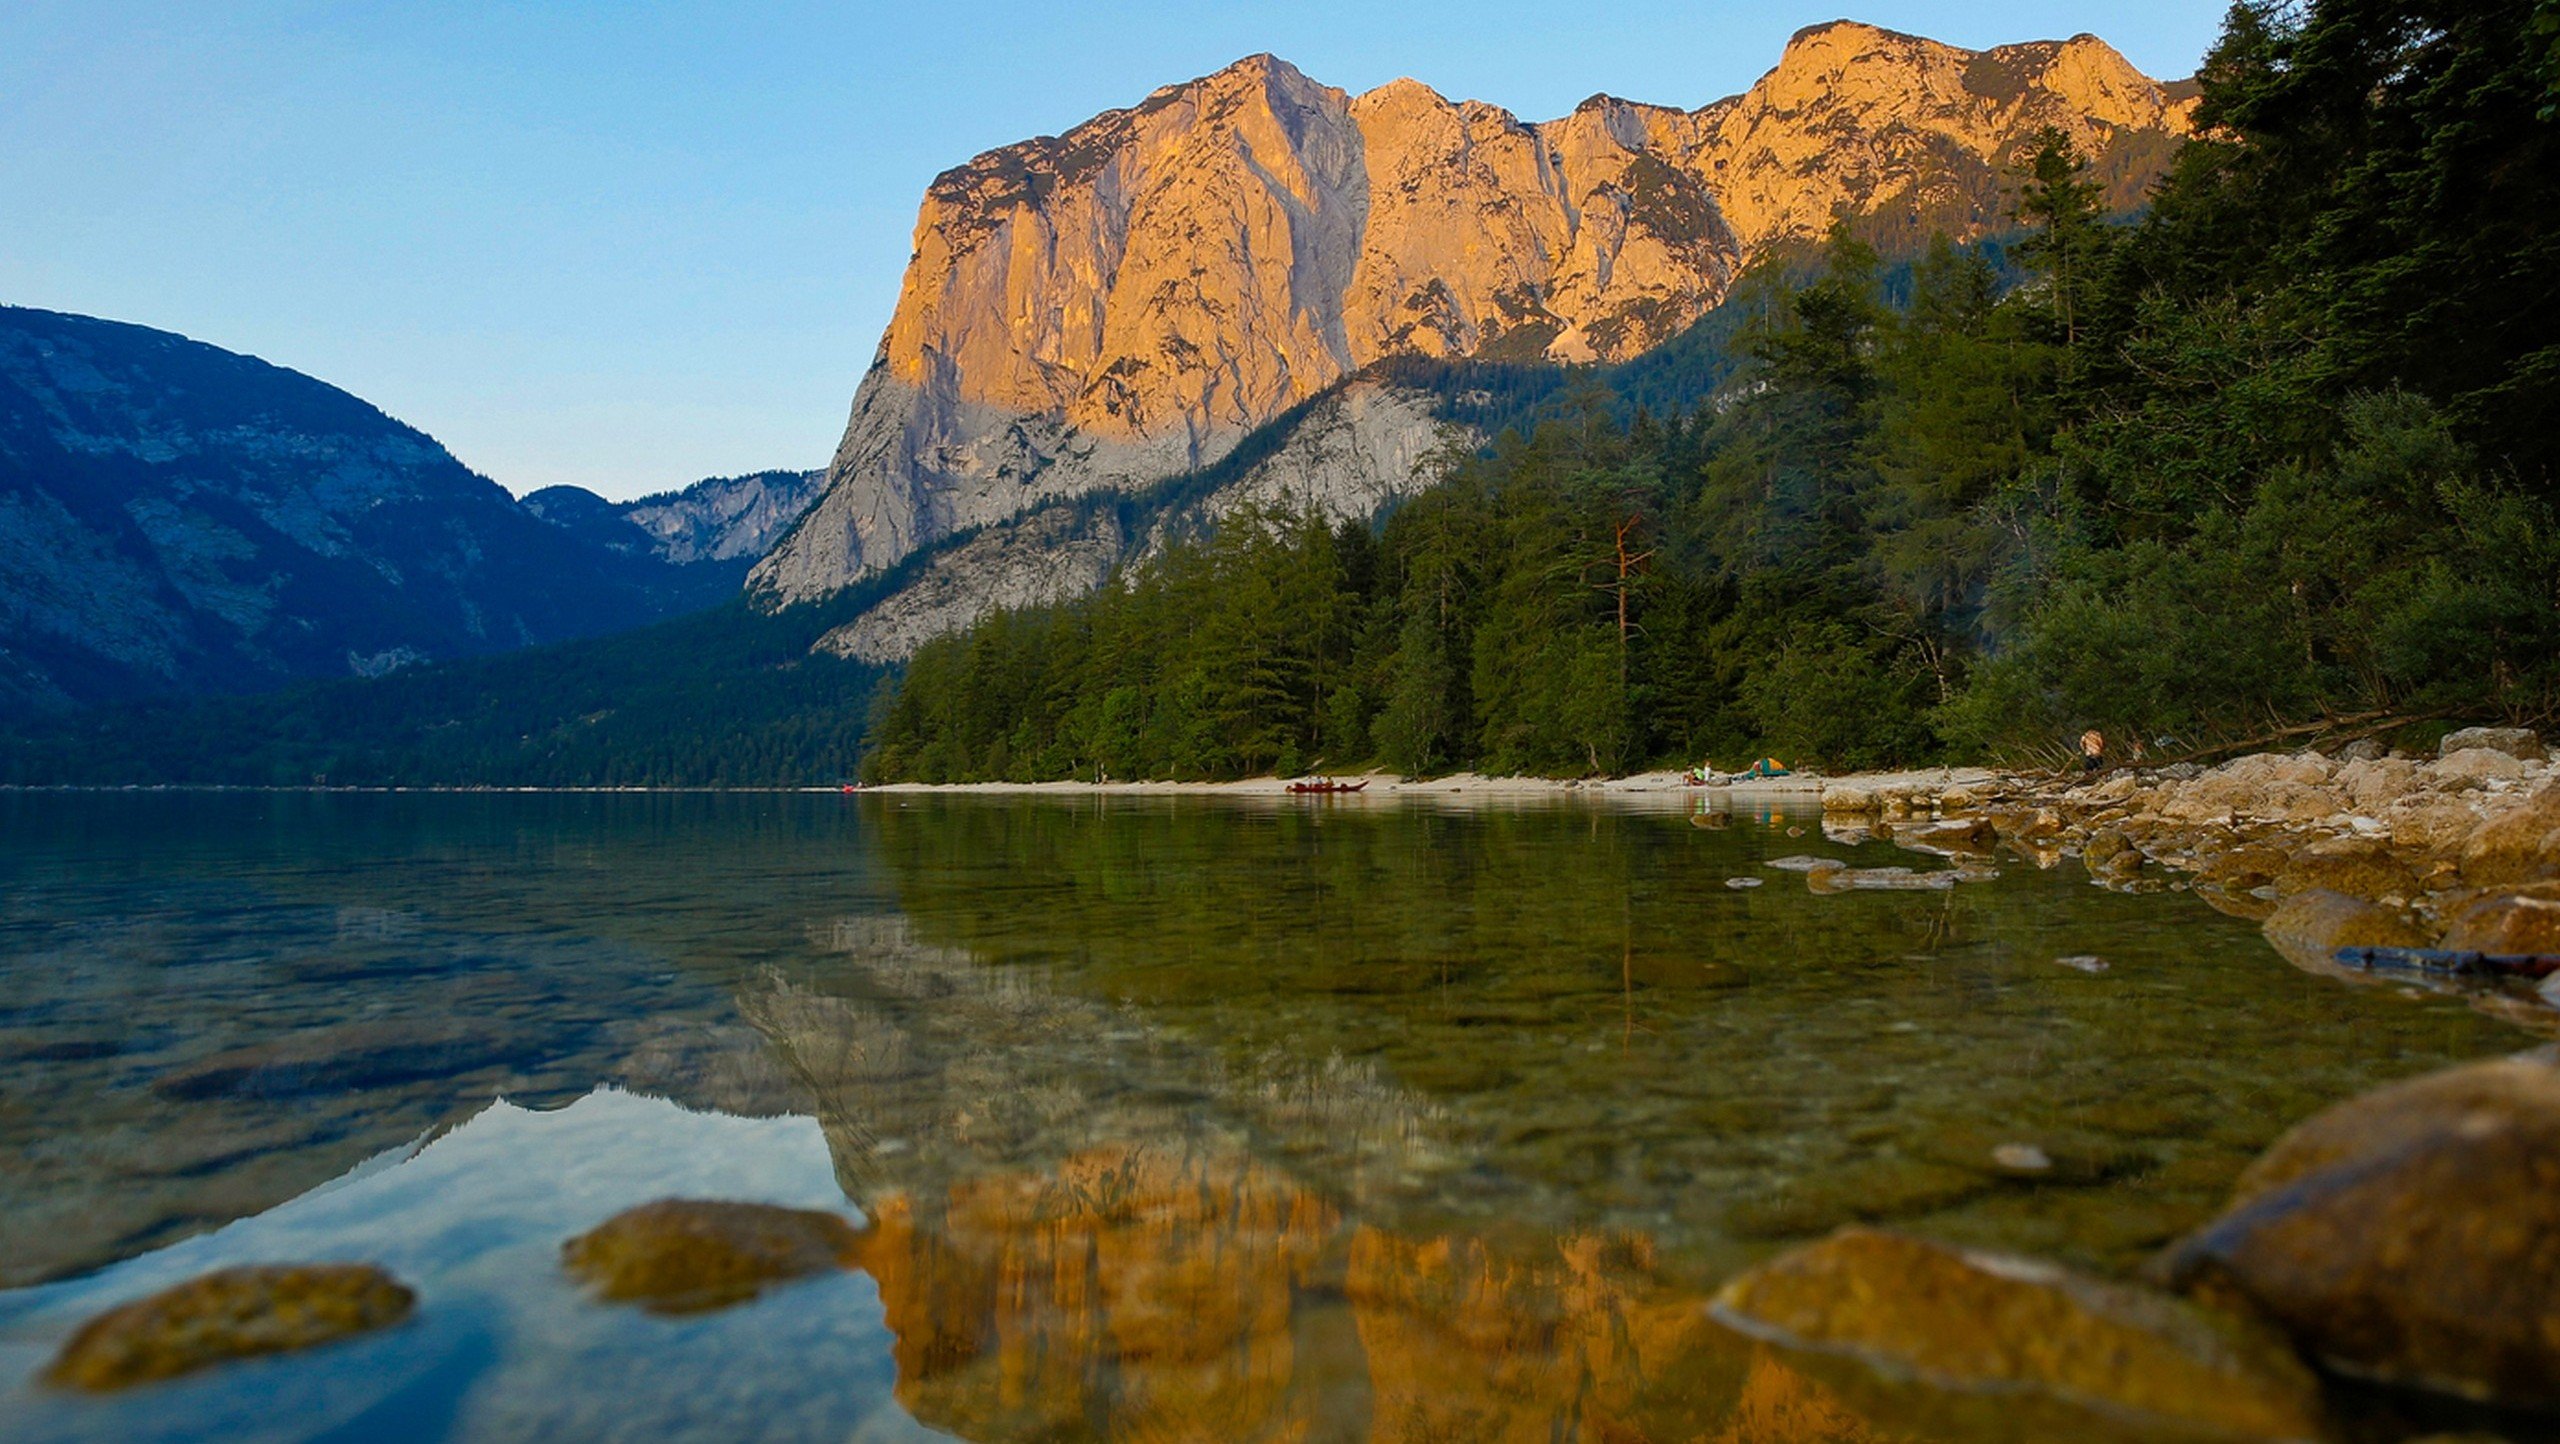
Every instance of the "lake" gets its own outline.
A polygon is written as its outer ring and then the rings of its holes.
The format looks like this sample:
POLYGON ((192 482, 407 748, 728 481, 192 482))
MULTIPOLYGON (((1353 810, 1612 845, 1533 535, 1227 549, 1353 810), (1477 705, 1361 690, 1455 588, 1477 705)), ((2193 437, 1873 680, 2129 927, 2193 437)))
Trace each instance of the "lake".
POLYGON ((1717 1282, 1786 1246, 1860 1220, 2122 1273, 2217 1209, 2237 1171, 2290 1123, 2365 1087, 2536 1041, 2450 997, 2310 976, 2191 895, 2104 892, 2070 862, 2002 854, 1947 890, 1822 893, 1771 861, 1808 854, 1934 870, 1948 860, 1824 835, 1819 816, 1728 798, 1480 805, 1315 799, 137 793, 0 795, 0 1405, 12 1439, 1564 1439, 1886 1439, 1906 1430, 1703 1316, 1717 1282), (33 1380, 72 1328, 105 1307, 228 1263, 344 1259, 381 1263, 419 1291, 417 1314, 382 1334, 101 1397, 61 1394, 33 1380), (560 1244, 623 1208, 671 1195, 834 1210, 862 1229, 860 1265, 712 1312, 671 1317, 593 1301, 559 1270, 560 1244))

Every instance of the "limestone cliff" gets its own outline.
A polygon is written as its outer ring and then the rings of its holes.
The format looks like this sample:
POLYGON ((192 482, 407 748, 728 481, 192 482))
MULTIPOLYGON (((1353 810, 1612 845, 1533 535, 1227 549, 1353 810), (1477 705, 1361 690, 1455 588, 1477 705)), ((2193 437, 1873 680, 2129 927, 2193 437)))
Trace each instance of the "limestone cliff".
POLYGON ((752 563, 768 552, 815 501, 825 477, 824 471, 773 470, 701 480, 685 487, 618 503, 574 485, 559 485, 531 492, 521 499, 526 509, 552 523, 583 533, 616 552, 652 554, 675 567, 734 565, 730 591, 752 563))
POLYGON ((1404 79, 1357 96, 1314 82, 1280 59, 1259 55, 1068 131, 986 153, 938 178, 926 193, 896 314, 860 387, 821 502, 752 575, 751 586, 777 604, 822 596, 947 535, 1095 488, 1127 489, 1214 461, 1249 430, 1384 356, 1410 355, 1622 361, 1676 334, 1722 297, 1738 271, 1771 244, 1820 234, 1841 211, 1872 217, 1889 233, 1973 235, 2006 222, 2002 178, 2037 129, 2058 125, 2093 157, 2119 200, 2130 200, 2187 124, 2187 108, 2093 37, 1971 51, 1845 22, 1799 33, 1776 68, 1745 94, 1690 111, 1596 96, 1562 119, 1534 124, 1404 79))
POLYGON ((817 649, 871 663, 902 662, 931 637, 964 629, 991 612, 1057 603, 1094 591, 1124 564, 1151 554, 1172 537, 1195 532, 1247 505, 1317 511, 1335 520, 1366 519, 1413 488, 1427 454, 1455 431, 1435 420, 1430 396, 1361 378, 1271 426, 1282 434, 1268 454, 1244 466, 1241 452, 1229 461, 1235 472, 1196 498, 1134 508, 1136 525, 1125 525, 1118 509, 1080 506, 1072 499, 1050 500, 938 549, 904 582, 854 620, 822 636, 817 649))

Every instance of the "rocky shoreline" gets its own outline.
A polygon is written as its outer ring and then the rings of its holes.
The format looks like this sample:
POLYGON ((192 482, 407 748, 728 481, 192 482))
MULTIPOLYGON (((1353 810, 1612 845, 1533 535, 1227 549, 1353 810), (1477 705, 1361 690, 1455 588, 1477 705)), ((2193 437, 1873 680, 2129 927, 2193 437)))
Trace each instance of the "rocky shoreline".
MULTIPOLYGON (((2393 754, 2368 741, 2331 756, 2314 751, 2252 754, 2209 769, 2190 764, 2065 778, 2012 774, 1948 785, 1849 778, 1826 784, 1821 795, 1826 832, 1841 842, 1881 835, 1920 850, 1962 856, 2004 847, 2045 867, 2076 858, 2097 885, 2124 892, 2189 890, 2219 910, 2260 923, 2280 953, 2315 972, 2347 973, 2334 954, 2348 947, 2427 948, 2495 954, 2560 954, 2560 767, 2527 729, 2471 728, 2448 735, 2432 759, 2393 754)), ((2516 987, 2477 989, 2481 1001, 2521 1020, 2560 1030, 2560 983, 2545 983, 2532 1007, 2516 987)))

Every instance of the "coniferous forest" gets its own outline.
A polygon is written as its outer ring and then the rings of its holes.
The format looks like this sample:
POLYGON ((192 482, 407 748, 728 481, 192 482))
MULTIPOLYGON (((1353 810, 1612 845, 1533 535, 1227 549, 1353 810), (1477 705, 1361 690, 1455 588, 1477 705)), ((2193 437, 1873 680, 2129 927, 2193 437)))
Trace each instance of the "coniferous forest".
POLYGON ((2430 0, 2239 4, 2202 72, 2198 128, 2138 219, 2110 218, 2069 144, 2050 135, 2016 175, 2017 240, 2004 259, 1939 240, 1901 271, 1842 225, 1809 280, 1772 269, 1742 282, 1726 380, 1688 409, 1634 407, 1595 384, 1568 391, 1372 526, 1260 511, 1165 551, 1087 600, 999 617, 927 645, 875 702, 867 776, 922 780, 1225 776, 1365 766, 1586 774, 1763 753, 1838 769, 2023 754, 2094 725, 2119 738, 2242 737, 2325 716, 2550 717, 2560 699, 2560 237, 2560 6, 2430 0))

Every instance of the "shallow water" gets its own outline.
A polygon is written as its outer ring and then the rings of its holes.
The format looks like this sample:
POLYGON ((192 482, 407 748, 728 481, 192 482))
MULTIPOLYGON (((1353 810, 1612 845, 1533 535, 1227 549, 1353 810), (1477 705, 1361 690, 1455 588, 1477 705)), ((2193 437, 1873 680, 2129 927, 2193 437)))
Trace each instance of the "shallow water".
POLYGON ((1921 1427, 1713 1327, 1699 1305, 1723 1276, 1792 1242, 1862 1219, 2122 1272, 2215 1208, 2246 1159, 2293 1121, 2359 1088, 2533 1041, 2453 1000, 2308 976, 2187 895, 2119 896, 2019 857, 1947 891, 1820 894, 1767 862, 1794 853, 1929 868, 1941 860, 1824 839, 1815 816, 1545 804, 1462 810, 1361 801, 113 794, 0 798, 0 1285, 0 1413, 29 1438, 1821 1438, 1895 1437, 1921 1427), (420 1290, 418 1316, 384 1335, 96 1400, 31 1382, 65 1335, 96 1310, 225 1262, 330 1258, 378 1260, 420 1290), (672 1194, 839 1209, 867 1229, 861 1268, 709 1315, 672 1320, 588 1302, 555 1268, 559 1243, 623 1207, 672 1194))

